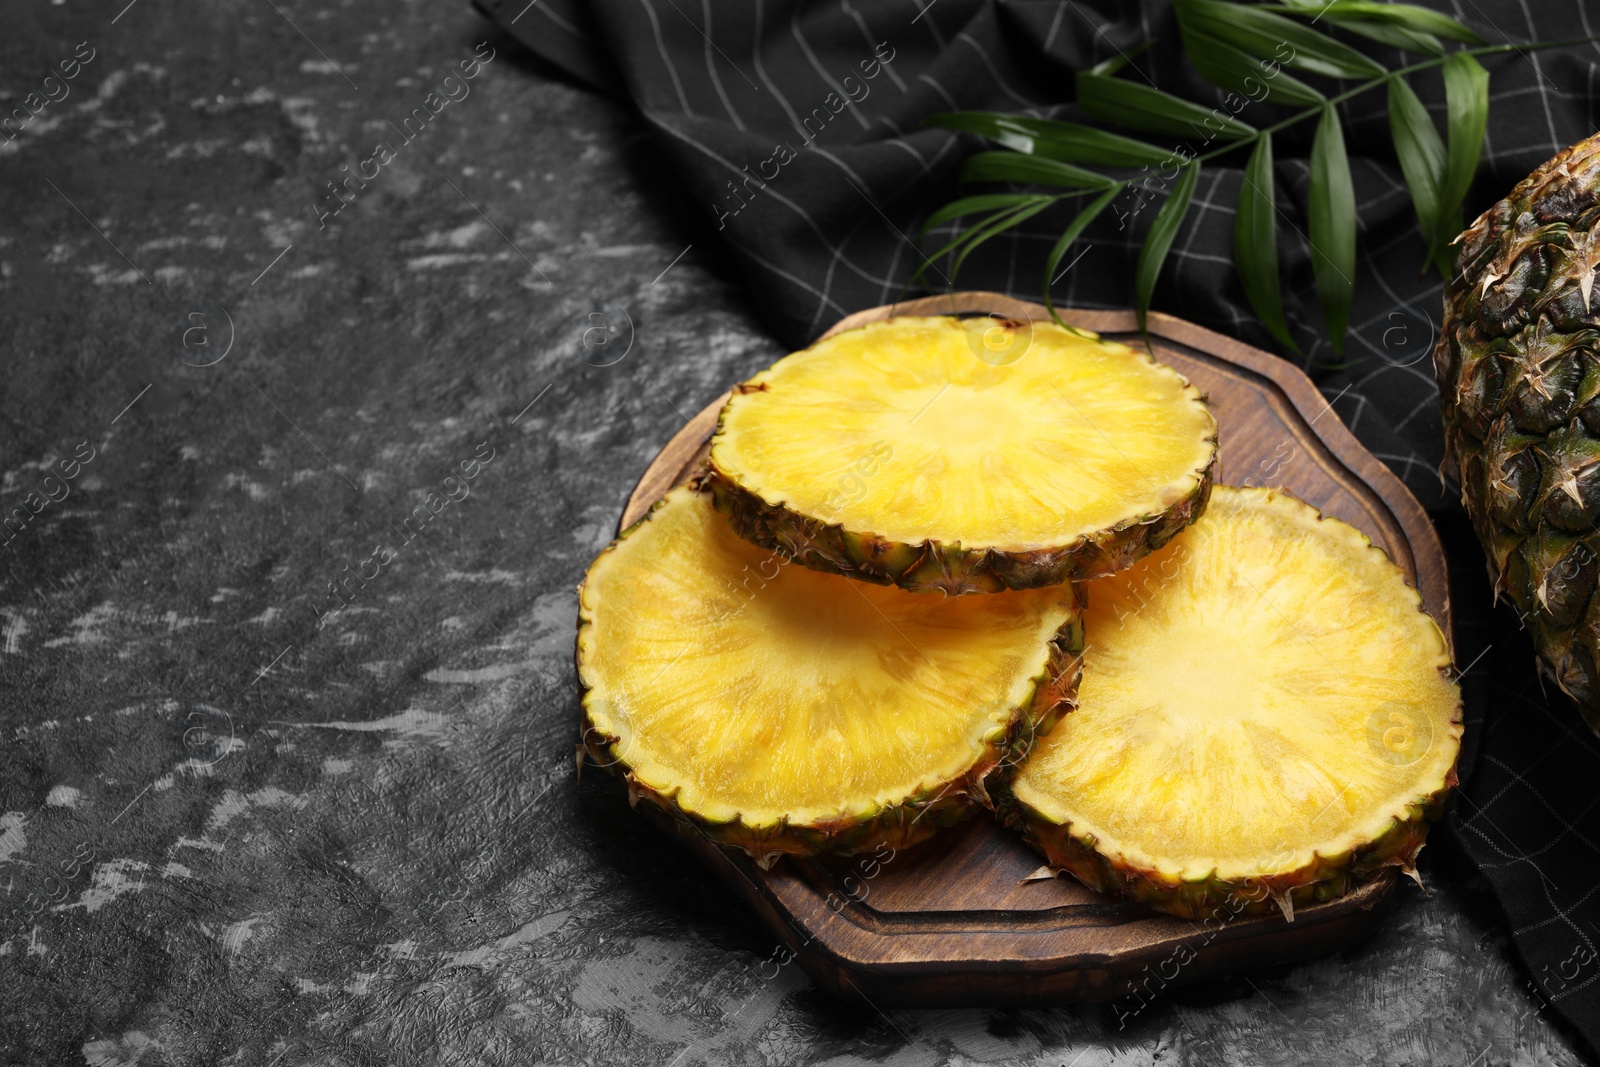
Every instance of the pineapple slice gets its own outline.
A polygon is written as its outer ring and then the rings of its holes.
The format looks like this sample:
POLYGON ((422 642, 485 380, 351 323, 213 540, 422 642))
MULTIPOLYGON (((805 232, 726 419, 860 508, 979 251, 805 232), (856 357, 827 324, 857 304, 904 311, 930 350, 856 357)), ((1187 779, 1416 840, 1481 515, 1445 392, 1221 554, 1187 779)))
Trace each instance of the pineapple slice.
POLYGON ((598 556, 581 587, 577 659, 585 694, 583 748, 594 761, 625 773, 633 803, 643 798, 719 842, 744 848, 765 864, 783 852, 858 851, 909 845, 966 816, 973 801, 988 804, 984 779, 1069 708, 1080 671, 1081 605, 1071 586, 936 602, 800 567, 737 536, 704 495, 680 486, 598 556))
POLYGON ((1204 511, 1216 449, 1216 423, 1199 393, 1173 370, 1127 347, 1052 324, 904 317, 849 330, 786 358, 737 388, 722 412, 711 450, 709 483, 718 506, 747 540, 791 554, 804 565, 873 582, 950 595, 1038 587, 1114 573, 1159 547, 1204 511))
POLYGON ((1003 815, 1056 865, 1097 890, 1123 892, 1164 911, 1193 918, 1282 907, 1340 896, 1362 875, 1391 864, 1408 871, 1456 776, 1461 702, 1443 635, 1397 567, 1360 532, 1279 491, 1217 487, 1206 515, 1160 552, 1087 589, 1085 672, 1076 710, 1033 748, 1008 787, 995 787, 1003 815))

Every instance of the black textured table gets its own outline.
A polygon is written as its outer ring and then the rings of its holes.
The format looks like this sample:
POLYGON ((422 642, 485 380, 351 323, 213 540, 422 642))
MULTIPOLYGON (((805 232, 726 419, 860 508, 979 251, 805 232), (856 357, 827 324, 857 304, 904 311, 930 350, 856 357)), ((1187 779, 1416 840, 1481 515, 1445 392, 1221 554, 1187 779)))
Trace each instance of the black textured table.
POLYGON ((713 234, 691 229, 642 128, 612 104, 554 78, 460 4, 428 5, 30 1, 0 36, 0 190, 0 343, 5 344, 0 502, 0 1057, 11 1063, 178 1064, 554 1063, 728 1064, 1575 1063, 1574 1045, 1536 1010, 1493 912, 1462 863, 1435 847, 1423 859, 1430 897, 1408 888, 1373 938, 1334 958, 1179 992, 1142 1009, 873 1011, 822 996, 727 891, 636 815, 602 774, 575 781, 574 584, 605 541, 637 473, 690 412, 778 355, 718 265, 713 234))

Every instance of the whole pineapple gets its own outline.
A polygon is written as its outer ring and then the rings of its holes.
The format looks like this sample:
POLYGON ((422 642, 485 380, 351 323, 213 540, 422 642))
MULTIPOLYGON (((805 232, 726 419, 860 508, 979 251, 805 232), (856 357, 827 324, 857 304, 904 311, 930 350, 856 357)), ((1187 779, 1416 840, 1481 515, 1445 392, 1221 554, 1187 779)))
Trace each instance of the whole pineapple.
POLYGON ((1454 470, 1488 562, 1495 592, 1508 595, 1532 633, 1543 667, 1580 706, 1593 729, 1600 733, 1600 506, 1600 300, 1593 290, 1600 249, 1600 134, 1568 148, 1536 170, 1462 233, 1454 274, 1445 291, 1445 317, 1434 355, 1445 433, 1446 467, 1454 470))

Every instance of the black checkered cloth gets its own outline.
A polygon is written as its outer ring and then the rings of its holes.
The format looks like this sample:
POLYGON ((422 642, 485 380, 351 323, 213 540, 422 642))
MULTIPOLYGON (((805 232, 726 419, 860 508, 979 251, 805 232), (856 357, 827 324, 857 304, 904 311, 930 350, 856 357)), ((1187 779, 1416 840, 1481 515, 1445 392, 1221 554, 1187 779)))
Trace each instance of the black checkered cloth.
MULTIPOLYGON (((1074 72, 1157 38, 1121 75, 1203 102, 1221 97, 1187 67, 1167 3, 1000 3, 960 0, 800 3, 766 0, 713 5, 707 0, 478 0, 481 9, 544 59, 636 108, 655 134, 661 172, 748 285, 752 303, 780 340, 799 348, 845 314, 919 293, 909 277, 923 261, 913 236, 932 209, 956 196, 956 169, 978 142, 919 124, 930 113, 972 108, 1053 117, 1070 116, 1074 72)), ((1429 356, 1441 315, 1440 279, 1422 270, 1424 249, 1390 139, 1382 91, 1340 105, 1358 200, 1359 270, 1346 355, 1336 357, 1322 331, 1304 234, 1310 123, 1283 132, 1275 144, 1286 305, 1305 368, 1365 446, 1391 465, 1432 514, 1450 553, 1468 720, 1462 779, 1446 825, 1492 886, 1528 972, 1529 987, 1597 1047, 1600 1040, 1600 746, 1566 698, 1537 679, 1531 646, 1512 613, 1492 611, 1482 556, 1460 509, 1458 487, 1439 477, 1442 435, 1429 356)), ((1555 151, 1596 131, 1598 44, 1487 57, 1493 103, 1483 162, 1465 206, 1468 221, 1555 151)), ((1154 306, 1272 351, 1283 352, 1253 316, 1231 267, 1233 216, 1243 155, 1205 168, 1155 294, 1154 306)), ((1134 262, 1152 211, 1128 222, 1109 210, 1094 225, 1053 286, 1057 303, 1078 307, 1127 307, 1134 262)), ((1493 42, 1580 38, 1600 30, 1600 15, 1578 0, 1430 0, 1493 42)), ((1068 216, 1064 208, 992 241, 964 266, 959 286, 1038 299, 1044 257, 1068 216)), ((1412 81, 1442 130, 1444 105, 1441 76, 1432 71, 1412 81)), ((1392 68, 1416 60, 1379 47, 1370 53, 1392 68)), ((1271 110, 1252 104, 1244 119, 1264 125, 1271 110)), ((949 225, 930 234, 927 251, 955 234, 949 225)), ((927 275, 943 287, 947 261, 927 275)))

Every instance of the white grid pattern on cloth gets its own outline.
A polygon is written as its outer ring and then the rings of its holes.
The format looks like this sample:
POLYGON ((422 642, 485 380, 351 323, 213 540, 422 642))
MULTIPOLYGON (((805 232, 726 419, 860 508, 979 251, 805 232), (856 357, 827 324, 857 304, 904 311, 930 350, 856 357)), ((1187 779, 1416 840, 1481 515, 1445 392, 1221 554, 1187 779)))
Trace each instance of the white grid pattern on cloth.
POLYGON ((919 73, 917 76, 918 80, 925 82, 933 87, 941 96, 951 110, 960 110, 960 105, 952 95, 930 75, 926 73, 919 73))
POLYGON ((949 46, 939 30, 935 19, 929 15, 929 11, 938 0, 929 0, 928 4, 924 5, 918 0, 907 0, 917 11, 913 22, 922 25, 928 32, 938 47, 942 50, 949 46))
MULTIPOLYGON (((791 32, 809 63, 828 88, 842 99, 849 99, 849 95, 844 86, 827 71, 818 58, 805 36, 799 20, 800 8, 797 4, 791 13, 790 26, 791 32)), ((870 130, 870 124, 861 114, 858 108, 851 106, 846 109, 857 122, 863 131, 870 130)))
MULTIPOLYGON (((868 50, 873 49, 876 43, 863 17, 852 5, 849 0, 839 0, 841 9, 850 17, 859 30, 864 44, 868 50)), ((909 88, 893 69, 892 65, 883 67, 883 71, 897 87, 902 95, 909 93, 909 88)))
POLYGON ((1062 24, 1067 5, 1063 0, 1057 4, 1055 15, 1043 45, 1043 50, 1048 53, 1062 24))
MULTIPOLYGON (((735 127, 741 131, 747 129, 727 94, 716 68, 713 54, 714 44, 712 36, 713 29, 711 9, 709 0, 701 0, 702 9, 705 25, 700 31, 704 39, 703 51, 708 77, 735 127)), ((679 14, 683 14, 680 8, 679 14)))
MULTIPOLYGON (((873 274, 844 255, 836 243, 829 239, 809 212, 797 202, 781 193, 772 191, 772 182, 761 194, 764 198, 769 197, 791 210, 802 219, 815 235, 819 242, 831 252, 834 262, 830 266, 830 275, 834 266, 843 265, 867 281, 877 284, 885 284, 886 278, 873 274)), ((731 175, 741 175, 741 168, 719 154, 703 142, 697 140, 668 123, 646 113, 646 117, 659 129, 693 148, 725 169, 731 175)), ((740 251, 747 251, 742 245, 740 251)), ((825 285, 824 292, 829 290, 825 285)))
POLYGON ((753 64, 761 80, 787 114, 790 126, 796 129, 802 127, 799 116, 794 110, 786 96, 768 75, 761 57, 761 46, 764 39, 764 12, 765 0, 754 0, 754 10, 756 25, 751 51, 753 64))
POLYGON ((996 86, 1025 110, 1048 106, 1027 99, 1012 89, 995 66, 986 49, 968 32, 964 31, 957 36, 958 41, 971 47, 976 53, 996 86))
POLYGON ((659 55, 669 75, 682 107, 684 115, 693 117, 694 113, 691 109, 675 64, 668 52, 662 35, 660 23, 651 0, 639 0, 649 19, 659 55))
MULTIPOLYGON (((1600 845, 1579 829, 1579 822, 1589 816, 1600 802, 1600 796, 1594 797, 1584 809, 1564 812, 1529 778, 1546 762, 1568 754, 1574 746, 1585 750, 1592 759, 1600 759, 1600 747, 1574 712, 1558 717, 1545 699, 1535 699, 1530 692, 1534 684, 1526 680, 1515 690, 1497 680, 1491 698, 1508 709, 1487 725, 1483 741, 1515 720, 1514 714, 1534 714, 1544 720, 1552 738, 1541 752, 1528 753, 1515 765, 1486 749, 1481 757, 1482 765, 1505 776, 1492 794, 1470 802, 1470 809, 1458 808, 1457 831, 1475 838, 1500 860, 1478 857, 1479 869, 1489 876, 1515 879, 1517 870, 1525 866, 1535 874, 1546 906, 1538 911, 1540 918, 1514 926, 1513 935, 1524 938, 1552 925, 1563 925, 1590 953, 1595 951, 1594 943, 1572 913, 1587 904, 1600 885, 1592 884, 1564 904, 1553 894, 1568 893, 1570 889, 1555 885, 1533 857, 1560 856, 1559 850, 1569 838, 1600 858, 1600 845), (1494 809, 1525 794, 1544 811, 1547 840, 1532 850, 1515 846, 1514 836, 1493 821, 1494 809)), ((1554 1003, 1590 986, 1596 974, 1581 983, 1543 994, 1554 1003)), ((1520 829, 1525 829, 1527 808, 1510 812, 1520 829)), ((1522 893, 1532 886, 1515 882, 1522 893)))

